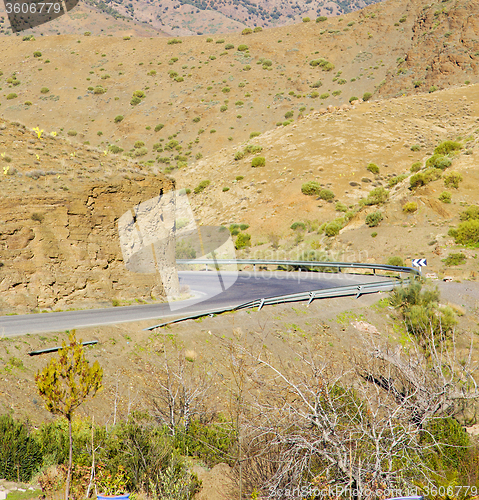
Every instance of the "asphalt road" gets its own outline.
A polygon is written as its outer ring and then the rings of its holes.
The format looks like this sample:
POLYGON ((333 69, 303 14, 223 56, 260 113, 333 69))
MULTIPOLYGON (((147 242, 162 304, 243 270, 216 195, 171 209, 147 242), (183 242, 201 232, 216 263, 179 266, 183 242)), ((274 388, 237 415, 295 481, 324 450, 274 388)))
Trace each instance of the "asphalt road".
POLYGON ((75 328, 95 326, 145 320, 156 320, 151 324, 156 324, 167 318, 184 316, 241 304, 252 300, 304 291, 309 291, 381 280, 381 278, 370 275, 358 275, 327 273, 287 272, 240 272, 236 273, 226 272, 221 273, 222 278, 220 282, 217 273, 213 271, 179 272, 180 285, 188 285, 194 297, 188 300, 171 302, 171 306, 167 303, 129 306, 50 313, 6 316, 0 316, 0 336, 13 336, 26 334, 69 330, 75 328))

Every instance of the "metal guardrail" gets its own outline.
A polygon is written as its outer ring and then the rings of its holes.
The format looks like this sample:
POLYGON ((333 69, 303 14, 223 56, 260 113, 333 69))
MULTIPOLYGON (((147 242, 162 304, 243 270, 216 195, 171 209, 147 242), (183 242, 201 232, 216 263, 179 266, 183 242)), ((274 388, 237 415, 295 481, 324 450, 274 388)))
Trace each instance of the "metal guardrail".
MULTIPOLYGON (((56 352, 62 349, 64 347, 60 346, 58 347, 48 348, 46 349, 28 352, 29 355, 32 356, 44 354, 49 353, 56 352)), ((82 346, 94 345, 98 343, 98 339, 94 341, 90 341, 84 342, 83 341, 82 346)))
MULTIPOLYGON (((291 302, 308 301, 308 306, 314 299, 353 296, 357 298, 363 294, 376 293, 382 291, 390 291, 396 287, 409 283, 410 279, 401 280, 397 279, 372 283, 367 283, 356 285, 349 285, 318 290, 257 299, 234 306, 208 311, 170 320, 144 329, 149 331, 168 325, 192 319, 224 313, 242 309, 257 307, 259 311, 263 306, 291 302)), ((177 264, 188 264, 211 265, 217 268, 221 265, 241 264, 290 266, 305 267, 324 267, 328 268, 335 267, 341 272, 343 268, 347 269, 362 268, 374 270, 378 269, 398 273, 407 273, 417 276, 421 275, 419 271, 409 267, 374 264, 306 261, 258 260, 249 259, 237 260, 216 260, 206 259, 190 260, 183 259, 177 260, 177 264)))
POLYGON ((419 276, 421 273, 417 269, 410 267, 379 264, 350 263, 338 262, 316 261, 302 261, 280 260, 252 259, 177 259, 176 264, 197 265, 210 265, 217 268, 221 265, 243 264, 246 265, 270 265, 300 267, 314 267, 337 268, 339 273, 344 269, 360 269, 358 268, 404 273, 414 274, 419 276))

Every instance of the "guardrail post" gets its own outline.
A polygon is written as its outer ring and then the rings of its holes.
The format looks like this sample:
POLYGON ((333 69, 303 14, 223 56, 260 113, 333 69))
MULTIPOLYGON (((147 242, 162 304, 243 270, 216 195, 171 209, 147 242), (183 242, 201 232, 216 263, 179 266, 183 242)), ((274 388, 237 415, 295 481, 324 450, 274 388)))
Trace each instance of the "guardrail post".
POLYGON ((266 299, 262 298, 260 304, 258 308, 258 311, 261 310, 264 304, 265 300, 266 299))

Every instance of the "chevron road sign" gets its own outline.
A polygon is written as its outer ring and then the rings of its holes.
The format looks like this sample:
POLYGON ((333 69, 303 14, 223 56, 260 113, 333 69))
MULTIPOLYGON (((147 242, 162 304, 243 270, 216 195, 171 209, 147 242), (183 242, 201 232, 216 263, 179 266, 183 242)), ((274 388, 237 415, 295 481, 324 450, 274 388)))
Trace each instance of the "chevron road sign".
POLYGON ((412 266, 415 267, 420 267, 427 266, 427 260, 424 258, 420 259, 412 259, 412 266))

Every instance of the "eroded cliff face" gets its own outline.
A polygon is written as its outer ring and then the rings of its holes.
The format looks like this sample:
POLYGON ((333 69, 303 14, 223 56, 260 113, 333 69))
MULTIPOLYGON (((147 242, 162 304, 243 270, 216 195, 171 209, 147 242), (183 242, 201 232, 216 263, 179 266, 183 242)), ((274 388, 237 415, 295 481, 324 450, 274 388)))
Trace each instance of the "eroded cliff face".
POLYGON ((389 70, 383 84, 379 89, 379 94, 386 97, 398 94, 431 91, 434 87, 439 88, 462 84, 467 80, 475 80, 479 71, 479 20, 478 16, 479 4, 478 0, 457 0, 424 6, 422 2, 408 2, 403 19, 403 29, 410 33, 410 43, 406 43, 408 37, 402 37, 404 56, 396 58, 397 67, 389 70))
POLYGON ((121 215, 143 201, 173 188, 172 183, 163 177, 137 175, 130 179, 119 177, 108 182, 94 182, 82 185, 65 192, 43 196, 10 196, 1 200, 0 209, 4 223, 0 227, 0 261, 4 264, 0 269, 0 309, 2 313, 19 313, 41 310, 77 308, 111 305, 113 301, 143 301, 160 300, 165 296, 160 275, 156 273, 139 274, 128 271, 125 267, 119 241, 117 222, 121 215))

